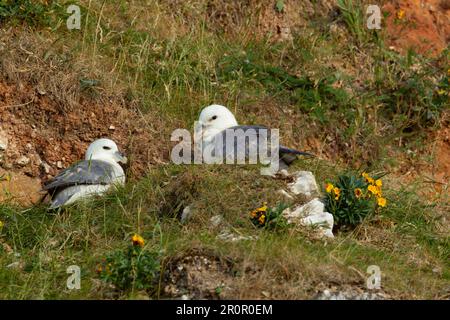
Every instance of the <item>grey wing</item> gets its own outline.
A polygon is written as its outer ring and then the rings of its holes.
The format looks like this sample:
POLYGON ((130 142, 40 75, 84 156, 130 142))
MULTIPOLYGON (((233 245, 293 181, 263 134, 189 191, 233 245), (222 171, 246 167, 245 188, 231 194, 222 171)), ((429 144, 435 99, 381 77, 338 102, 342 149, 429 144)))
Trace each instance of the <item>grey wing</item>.
MULTIPOLYGON (((244 152, 246 159, 249 158, 250 150, 255 150, 259 155, 261 151, 265 156, 270 157, 271 143, 271 136, 272 132, 268 127, 257 125, 239 125, 227 129, 221 132, 217 136, 217 138, 221 139, 221 144, 222 148, 216 148, 216 150, 222 150, 222 154, 217 155, 220 157, 232 155, 236 159, 237 152, 244 152), (238 131, 243 132, 247 136, 244 138, 249 140, 235 138, 231 141, 229 141, 227 146, 227 131, 235 136, 238 131), (262 145, 263 140, 266 139, 266 144, 262 145)), ((287 164, 289 164, 295 160, 297 155, 312 156, 312 154, 292 149, 279 145, 279 158, 287 164)), ((216 140, 216 146, 218 141, 216 140)))
POLYGON ((73 165, 62 171, 55 177, 45 185, 43 189, 51 193, 57 192, 60 189, 71 186, 82 185, 91 185, 95 184, 106 185, 114 182, 115 175, 113 166, 107 162, 99 160, 83 160, 73 165))
POLYGON ((215 138, 215 150, 218 153, 213 155, 223 159, 228 158, 236 159, 238 155, 245 155, 245 159, 249 158, 251 152, 255 152, 255 155, 258 155, 262 146, 260 138, 267 139, 266 149, 270 150, 270 129, 264 126, 250 125, 241 125, 237 126, 231 127, 217 134, 215 138))

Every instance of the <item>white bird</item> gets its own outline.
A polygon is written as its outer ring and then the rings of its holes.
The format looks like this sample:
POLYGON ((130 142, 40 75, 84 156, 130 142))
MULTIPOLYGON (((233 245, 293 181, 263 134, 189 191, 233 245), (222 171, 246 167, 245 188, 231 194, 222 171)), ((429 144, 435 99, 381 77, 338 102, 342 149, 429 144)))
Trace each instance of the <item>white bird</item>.
MULTIPOLYGON (((237 130, 242 130, 244 133, 248 130, 254 130, 258 138, 261 134, 262 130, 266 131, 268 138, 270 134, 270 129, 264 126, 256 125, 239 125, 236 119, 230 110, 224 106, 214 104, 204 108, 201 112, 198 120, 199 128, 201 129, 200 138, 202 146, 202 151, 209 147, 212 149, 217 145, 218 141, 222 140, 221 145, 223 148, 223 153, 218 152, 220 158, 221 157, 226 154, 230 155, 230 150, 226 150, 226 131, 231 129, 233 133, 237 130)), ((312 154, 285 147, 280 145, 279 148, 279 169, 284 169, 296 159, 297 155, 312 156, 312 154)), ((243 146, 237 146, 238 140, 234 139, 234 150, 235 154, 239 149, 244 150, 246 157, 248 158, 250 146, 251 143, 256 143, 258 148, 260 148, 259 143, 260 143, 259 139, 243 146)))
POLYGON ((102 194, 107 191, 110 187, 117 184, 122 186, 125 182, 125 173, 119 163, 127 163, 127 158, 120 153, 115 142, 109 139, 98 139, 91 143, 86 152, 85 159, 76 163, 62 171, 45 185, 44 188, 51 197, 52 201, 50 207, 52 209, 71 204, 78 200, 97 194, 98 195, 102 194))

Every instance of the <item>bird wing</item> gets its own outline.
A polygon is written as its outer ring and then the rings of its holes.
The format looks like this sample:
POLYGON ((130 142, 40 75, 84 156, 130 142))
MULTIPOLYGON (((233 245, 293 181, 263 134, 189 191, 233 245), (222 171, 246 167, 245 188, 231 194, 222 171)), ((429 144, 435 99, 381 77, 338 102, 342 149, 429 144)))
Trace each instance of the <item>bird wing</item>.
POLYGON ((113 165, 107 162, 99 160, 83 160, 63 170, 56 176, 53 179, 46 183, 43 189, 51 193, 53 193, 59 189, 62 189, 70 186, 99 184, 100 185, 107 185, 113 183, 117 177, 116 177, 113 165))
MULTIPOLYGON (((237 125, 229 128, 218 133, 216 137, 223 140, 222 141, 223 154, 230 154, 230 150, 226 150, 227 147, 225 142, 226 140, 226 130, 232 130, 232 133, 236 133, 236 131, 241 130, 245 133, 252 129, 255 134, 256 140, 247 142, 244 147, 246 156, 248 156, 249 148, 250 144, 255 144, 259 142, 259 138, 261 134, 262 130, 267 130, 266 134, 267 144, 267 149, 270 150, 270 140, 271 130, 265 126, 257 125, 237 125)), ((312 154, 285 147, 281 145, 279 147, 279 152, 280 158, 291 159, 287 162, 292 162, 291 158, 295 158, 296 155, 313 156, 312 154)), ((237 152, 238 148, 238 141, 235 137, 233 144, 234 147, 232 152, 237 152)), ((259 153, 259 146, 256 147, 259 153)), ((219 141, 215 139, 216 143, 219 141)))

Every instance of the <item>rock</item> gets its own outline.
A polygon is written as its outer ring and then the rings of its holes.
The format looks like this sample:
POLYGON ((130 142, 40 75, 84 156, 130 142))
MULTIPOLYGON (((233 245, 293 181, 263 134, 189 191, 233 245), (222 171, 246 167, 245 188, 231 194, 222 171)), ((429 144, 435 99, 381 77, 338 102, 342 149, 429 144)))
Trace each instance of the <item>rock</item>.
POLYGON ((296 195, 303 195, 307 197, 315 196, 319 194, 317 184, 314 176, 311 172, 307 171, 300 171, 293 174, 295 178, 294 182, 288 184, 290 191, 296 195))
POLYGON ((29 158, 25 156, 21 156, 16 162, 17 164, 21 166, 25 166, 30 163, 30 159, 29 158))
POLYGON ((109 130, 114 131, 116 129, 114 125, 110 125, 109 130))
POLYGON ((41 162, 41 166, 46 174, 49 174, 51 169, 50 165, 49 165, 45 162, 41 162))
POLYGON ((291 200, 294 199, 293 196, 292 196, 286 191, 282 189, 281 189, 276 192, 282 195, 287 199, 291 200))
POLYGON ((332 238, 334 236, 332 232, 334 221, 333 216, 329 213, 324 211, 324 204, 317 198, 316 198, 303 205, 299 206, 292 210, 289 208, 283 211, 283 215, 290 224, 297 224, 305 226, 318 226, 323 236, 332 238))
POLYGON ((325 291, 319 293, 314 299, 321 300, 385 300, 390 298, 382 292, 370 292, 363 290, 359 288, 346 288, 344 289, 336 289, 332 291, 328 289, 324 290, 325 291))
POLYGON ((57 161, 56 165, 58 169, 62 169, 63 168, 63 164, 62 161, 57 161))
POLYGON ((323 213, 324 211, 324 204, 318 199, 316 198, 303 205, 299 206, 292 210, 288 208, 283 213, 284 217, 287 219, 288 223, 292 223, 296 222, 296 220, 302 219, 308 216, 311 216, 323 213))
POLYGON ((183 223, 187 221, 189 219, 190 219, 193 213, 190 206, 188 206, 184 208, 182 212, 181 219, 180 219, 182 224, 183 223))
POLYGON ((215 228, 219 226, 222 222, 223 221, 223 217, 220 215, 217 215, 213 216, 210 220, 211 226, 215 228))
POLYGON ((224 229, 216 238, 227 242, 234 242, 246 240, 257 240, 257 237, 255 236, 245 236, 232 233, 230 230, 226 229, 224 229))
POLYGON ((6 150, 8 146, 8 139, 5 134, 1 131, 0 132, 0 151, 6 151, 6 150))

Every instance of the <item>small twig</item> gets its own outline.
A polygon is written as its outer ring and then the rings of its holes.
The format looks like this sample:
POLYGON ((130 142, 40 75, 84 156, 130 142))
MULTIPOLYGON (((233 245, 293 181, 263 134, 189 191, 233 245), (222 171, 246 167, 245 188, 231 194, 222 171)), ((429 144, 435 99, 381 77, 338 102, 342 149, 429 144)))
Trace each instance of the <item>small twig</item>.
POLYGON ((34 103, 34 98, 28 102, 22 104, 14 105, 10 105, 4 106, 5 109, 10 108, 15 108, 25 106, 31 104, 33 101, 34 103))

